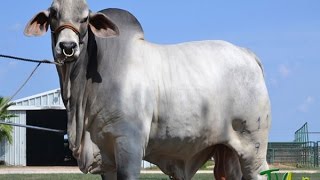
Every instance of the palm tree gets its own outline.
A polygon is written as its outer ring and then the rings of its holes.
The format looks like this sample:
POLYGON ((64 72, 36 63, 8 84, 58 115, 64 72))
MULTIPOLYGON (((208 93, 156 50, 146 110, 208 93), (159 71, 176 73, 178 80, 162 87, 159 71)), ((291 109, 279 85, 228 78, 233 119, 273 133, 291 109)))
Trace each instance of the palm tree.
MULTIPOLYGON (((15 115, 9 113, 8 109, 12 104, 13 103, 9 103, 9 99, 5 98, 0 96, 0 120, 4 120, 13 117, 15 117, 15 115)), ((5 139, 7 139, 10 144, 12 143, 12 137, 13 127, 8 125, 0 124, 0 142, 5 139)))

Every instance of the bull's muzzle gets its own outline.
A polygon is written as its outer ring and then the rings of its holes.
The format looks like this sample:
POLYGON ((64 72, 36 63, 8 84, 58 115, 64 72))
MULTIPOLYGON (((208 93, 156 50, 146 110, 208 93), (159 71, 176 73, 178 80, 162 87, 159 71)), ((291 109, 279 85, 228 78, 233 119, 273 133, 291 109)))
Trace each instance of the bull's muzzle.
POLYGON ((82 43, 81 42, 82 38, 80 37, 81 35, 79 30, 70 23, 66 23, 53 30, 52 32, 54 43, 58 43, 56 45, 56 50, 57 54, 63 55, 65 59, 64 61, 66 61, 66 59, 75 58, 77 58, 79 52, 78 51, 78 43, 82 43), (76 37, 72 34, 70 34, 70 31, 64 32, 62 31, 66 29, 70 30, 75 33, 76 37))
POLYGON ((59 45, 62 50, 63 53, 65 57, 73 57, 75 52, 74 48, 75 49, 77 45, 75 42, 60 42, 59 45))

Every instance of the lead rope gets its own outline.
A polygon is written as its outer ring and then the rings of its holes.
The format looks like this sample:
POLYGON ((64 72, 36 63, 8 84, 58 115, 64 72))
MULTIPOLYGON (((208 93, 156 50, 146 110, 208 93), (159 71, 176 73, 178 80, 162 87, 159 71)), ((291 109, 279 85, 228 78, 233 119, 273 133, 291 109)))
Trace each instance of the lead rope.
POLYGON ((31 73, 28 77, 23 83, 16 91, 8 100, 9 103, 22 89, 27 83, 31 78, 35 72, 41 64, 42 63, 38 63, 31 73))
MULTIPOLYGON (((46 60, 37 60, 25 58, 18 57, 6 55, 0 54, 0 57, 4 58, 13 59, 21 61, 31 62, 34 63, 38 63, 26 80, 24 82, 12 96, 10 96, 10 97, 4 105, 8 103, 18 94, 31 78, 34 74, 35 72, 42 63, 49 64, 54 64, 60 66, 62 66, 64 64, 64 60, 63 62, 57 62, 46 60)), ((4 107, 0 107, 0 112, 1 110, 4 107)))
POLYGON ((16 90, 14 94, 10 96, 11 97, 5 100, 7 101, 2 104, 4 105, 0 107, 0 111, 2 111, 3 107, 13 99, 22 89, 27 83, 31 78, 37 69, 41 64, 42 63, 38 63, 31 73, 21 86, 16 90))
POLYGON ((23 61, 37 63, 53 64, 61 66, 62 65, 64 64, 62 63, 46 60, 39 60, 24 58, 13 56, 0 54, 0 57, 4 58, 13 59, 21 61, 23 61))

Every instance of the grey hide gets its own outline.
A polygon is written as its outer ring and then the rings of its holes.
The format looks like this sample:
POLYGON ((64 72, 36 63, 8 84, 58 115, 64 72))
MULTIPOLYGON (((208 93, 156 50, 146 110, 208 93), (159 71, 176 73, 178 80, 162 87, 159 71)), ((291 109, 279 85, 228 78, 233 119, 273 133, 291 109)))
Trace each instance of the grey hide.
POLYGON ((270 104, 261 64, 256 56, 248 50, 223 41, 200 41, 169 45, 154 44, 145 40, 142 28, 136 18, 127 11, 118 9, 107 9, 97 13, 91 13, 83 0, 68 1, 64 0, 55 0, 49 9, 38 14, 27 26, 25 31, 26 35, 41 35, 50 27, 52 31, 52 50, 56 61, 66 61, 65 65, 57 67, 64 101, 68 114, 68 132, 70 147, 81 171, 87 173, 102 174, 103 179, 138 179, 142 158, 155 164, 166 174, 177 180, 189 180, 208 159, 214 157, 216 165, 213 171, 216 179, 244 179, 248 180, 265 179, 258 172, 268 169, 266 154, 271 115, 270 104), (73 25, 75 29, 63 25, 67 23, 73 25))

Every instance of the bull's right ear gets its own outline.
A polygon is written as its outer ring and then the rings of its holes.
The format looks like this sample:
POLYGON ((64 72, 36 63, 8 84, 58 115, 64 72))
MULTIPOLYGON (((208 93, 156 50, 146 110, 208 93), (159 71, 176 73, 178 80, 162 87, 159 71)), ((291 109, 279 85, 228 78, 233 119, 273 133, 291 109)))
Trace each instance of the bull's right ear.
POLYGON ((89 22, 89 24, 90 28, 95 35, 102 38, 105 38, 119 35, 119 30, 116 24, 112 22, 112 20, 108 18, 105 14, 101 13, 90 13, 89 22))
POLYGON ((40 36, 46 33, 48 29, 49 23, 49 16, 50 12, 48 10, 44 10, 46 11, 43 11, 34 16, 29 22, 26 27, 24 33, 27 36, 40 36))

